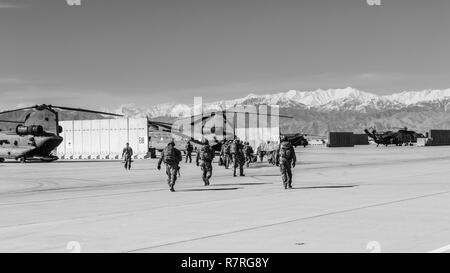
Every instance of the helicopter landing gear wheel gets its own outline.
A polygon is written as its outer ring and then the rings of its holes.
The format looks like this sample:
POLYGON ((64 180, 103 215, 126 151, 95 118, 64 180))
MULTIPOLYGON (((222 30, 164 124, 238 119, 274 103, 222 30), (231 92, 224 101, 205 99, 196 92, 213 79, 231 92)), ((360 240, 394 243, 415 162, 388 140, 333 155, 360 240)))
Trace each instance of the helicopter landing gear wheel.
POLYGON ((26 157, 20 157, 20 162, 22 163, 26 163, 26 157))
POLYGON ((4 158, 0 158, 0 163, 6 162, 5 161, 5 159, 4 158))

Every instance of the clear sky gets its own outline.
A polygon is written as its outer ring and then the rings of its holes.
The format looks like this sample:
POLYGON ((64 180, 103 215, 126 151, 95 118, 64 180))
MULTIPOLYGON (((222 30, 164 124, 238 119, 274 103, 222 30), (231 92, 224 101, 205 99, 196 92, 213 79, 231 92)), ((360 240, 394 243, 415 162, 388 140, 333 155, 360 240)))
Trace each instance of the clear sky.
POLYGON ((33 103, 49 103, 96 108, 113 108, 124 103, 135 103, 143 107, 164 102, 192 103, 192 96, 203 96, 205 101, 242 97, 250 93, 269 93, 293 89, 310 90, 350 86, 378 94, 386 94, 398 91, 450 87, 450 0, 381 0, 382 6, 369 6, 365 0, 187 0, 82 0, 81 7, 67 5, 65 0, 0 0, 0 109, 33 103))

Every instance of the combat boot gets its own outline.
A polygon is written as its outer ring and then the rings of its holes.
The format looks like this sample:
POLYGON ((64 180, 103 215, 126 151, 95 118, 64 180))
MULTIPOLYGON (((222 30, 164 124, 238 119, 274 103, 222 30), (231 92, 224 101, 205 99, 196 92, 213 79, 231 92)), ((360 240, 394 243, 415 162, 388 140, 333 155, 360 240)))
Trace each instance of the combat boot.
POLYGON ((175 192, 174 188, 174 184, 171 184, 170 186, 170 190, 171 192, 175 192))

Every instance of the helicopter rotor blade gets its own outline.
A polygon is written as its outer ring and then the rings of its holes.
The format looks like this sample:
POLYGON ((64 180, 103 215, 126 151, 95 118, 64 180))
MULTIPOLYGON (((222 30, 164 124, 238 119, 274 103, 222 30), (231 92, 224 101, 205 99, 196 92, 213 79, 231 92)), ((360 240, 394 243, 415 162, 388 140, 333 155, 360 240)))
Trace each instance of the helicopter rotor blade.
POLYGON ((201 114, 187 116, 180 118, 183 119, 189 119, 193 117, 195 117, 194 118, 202 116, 204 120, 205 119, 212 117, 216 115, 220 115, 222 112, 223 116, 225 113, 238 113, 242 114, 261 115, 278 117, 283 118, 295 118, 292 116, 283 115, 279 115, 264 113, 266 114, 260 113, 252 113, 240 111, 224 110, 216 110, 218 111, 205 112, 201 114))
POLYGON ((35 109, 36 106, 32 106, 28 107, 20 108, 12 110, 8 110, 0 112, 0 115, 3 114, 14 112, 19 111, 26 110, 35 109))
POLYGON ((57 108, 63 110, 71 111, 82 112, 92 113, 97 114, 108 115, 112 116, 123 117, 124 115, 112 113, 91 110, 79 108, 75 108, 60 106, 53 106, 52 104, 51 108, 57 108))
POLYGON ((18 121, 4 120, 0 120, 0 123, 13 123, 20 124, 25 122, 22 121, 18 121))

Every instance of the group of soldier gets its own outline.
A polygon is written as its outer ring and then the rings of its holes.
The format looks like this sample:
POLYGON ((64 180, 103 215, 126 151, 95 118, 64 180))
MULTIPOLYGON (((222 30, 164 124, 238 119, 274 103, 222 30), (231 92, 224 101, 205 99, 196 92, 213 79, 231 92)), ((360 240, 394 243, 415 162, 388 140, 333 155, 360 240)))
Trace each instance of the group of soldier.
MULTIPOLYGON (((279 166, 284 187, 286 189, 292 188, 292 173, 291 168, 296 166, 296 157, 294 148, 287 138, 283 138, 279 145, 274 146, 274 149, 270 151, 265 151, 261 144, 258 148, 255 156, 254 151, 249 142, 243 142, 238 139, 229 141, 223 140, 221 147, 219 161, 219 166, 223 166, 227 169, 231 166, 233 169, 233 176, 236 177, 239 169, 239 176, 245 176, 244 171, 244 166, 248 167, 252 162, 256 162, 259 155, 261 162, 266 154, 270 163, 279 166)), ((174 192, 175 183, 180 173, 180 163, 182 159, 181 151, 175 148, 175 144, 172 140, 163 150, 156 169, 161 170, 162 162, 165 165, 168 185, 169 185, 170 191, 174 192)), ((208 140, 204 139, 197 150, 196 165, 200 167, 202 172, 202 179, 205 186, 209 186, 213 168, 212 164, 215 156, 215 151, 210 145, 208 140)), ((130 170, 133 151, 127 142, 122 155, 125 161, 125 169, 130 170)), ((192 163, 192 154, 194 151, 194 146, 188 141, 185 148, 186 154, 186 163, 192 163)))

